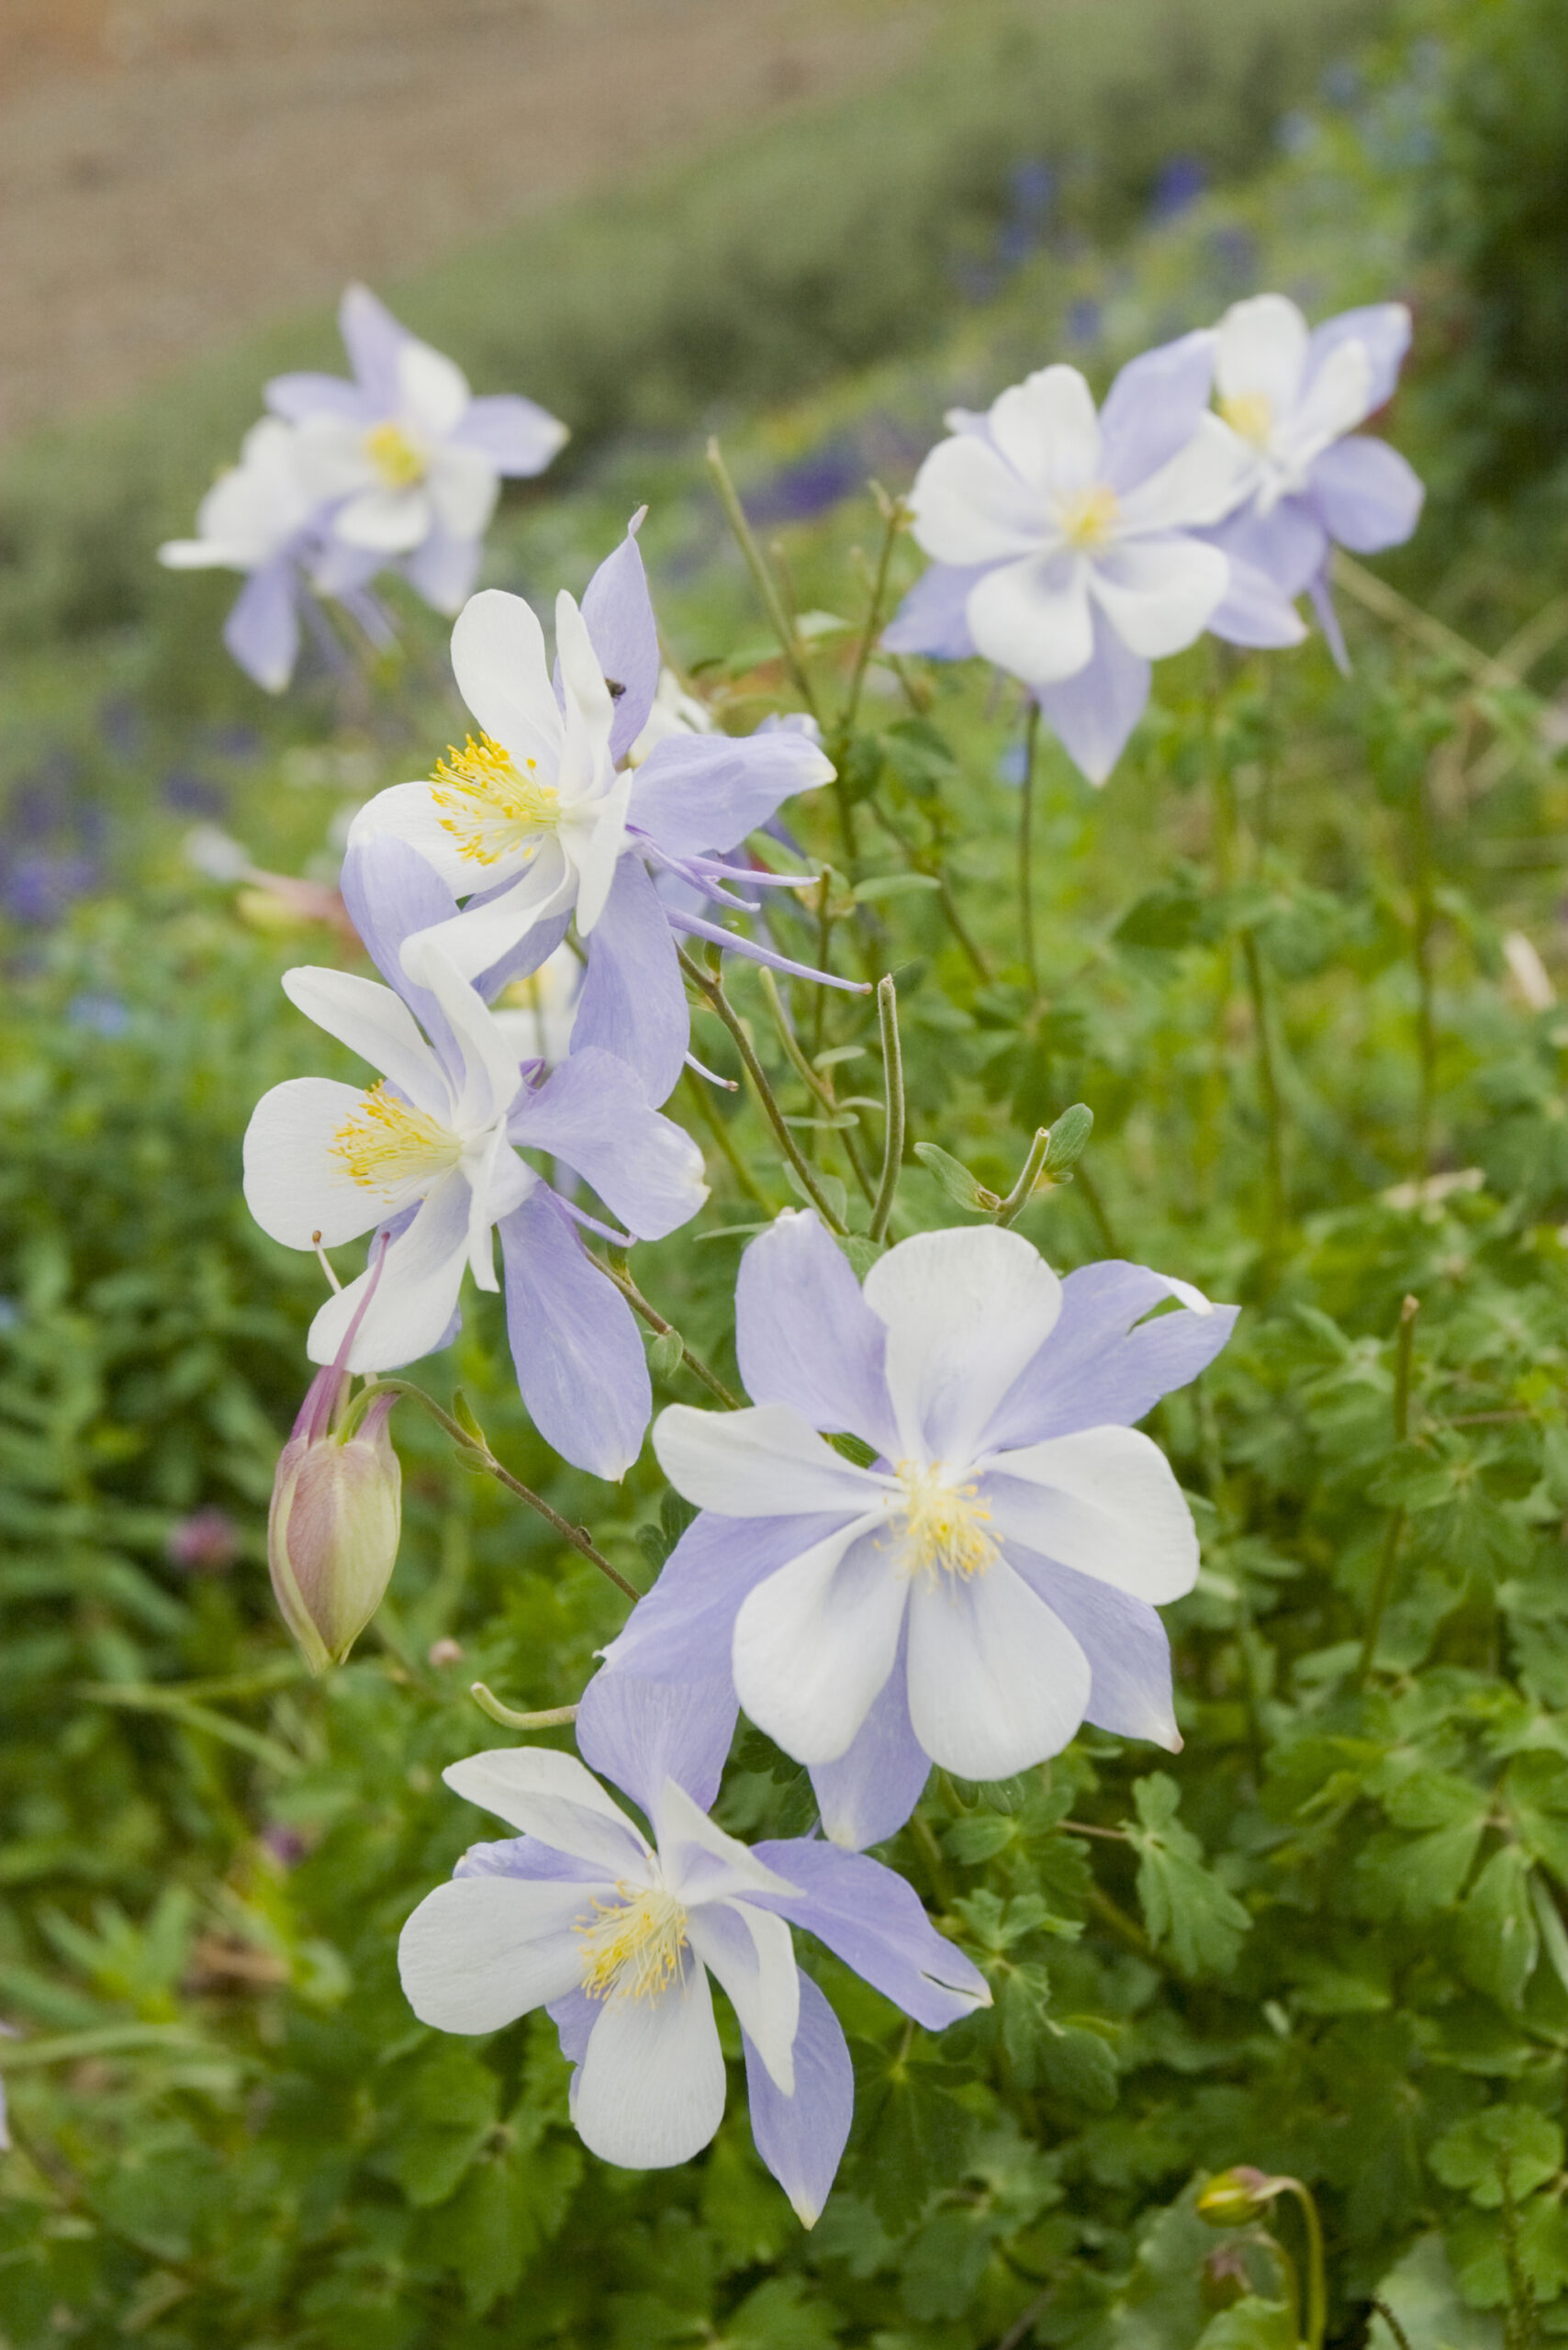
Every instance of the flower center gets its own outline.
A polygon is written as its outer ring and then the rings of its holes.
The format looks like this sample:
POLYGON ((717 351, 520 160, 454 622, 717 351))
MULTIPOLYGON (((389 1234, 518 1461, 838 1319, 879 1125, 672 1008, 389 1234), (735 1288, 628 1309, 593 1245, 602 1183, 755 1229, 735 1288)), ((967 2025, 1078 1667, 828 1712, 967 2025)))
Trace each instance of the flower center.
POLYGON ((684 1979, 683 1953, 688 1945, 686 1910, 668 1892, 617 1885, 618 1899, 608 1903, 594 1899, 589 1912, 576 1921, 574 1930, 582 1939, 583 1988, 590 1998, 607 1999, 611 1996, 654 1998, 678 1978, 684 1979))
POLYGON ((364 1095, 356 1111, 336 1130, 331 1146, 332 1154, 343 1162, 353 1181, 367 1189, 390 1194, 411 1180, 431 1178, 460 1161, 463 1147, 459 1137, 382 1084, 364 1095))
POLYGON ((463 753, 450 746, 446 759, 439 762, 431 778, 441 823, 465 856, 487 866, 529 842, 534 834, 554 831, 559 820, 559 792, 537 778, 537 763, 530 757, 520 770, 506 748, 483 733, 477 743, 469 735, 463 753))
POLYGON ((1103 485, 1096 485, 1063 499, 1058 513, 1059 525, 1070 545, 1086 552, 1101 550, 1108 544, 1119 517, 1119 503, 1114 492, 1103 485))
POLYGON ((411 488, 423 480, 428 469, 425 457, 396 422, 385 421, 370 429, 364 435, 364 449, 385 487, 395 490, 411 488))
POLYGON ((1219 401, 1219 411, 1225 421, 1243 439, 1260 452, 1267 450, 1273 425, 1273 406, 1266 394, 1252 392, 1224 397, 1219 401))
POLYGON ((922 1464, 904 1460, 896 1466, 905 1503, 902 1516, 907 1572, 935 1575, 944 1571, 966 1580, 987 1570, 999 1555, 997 1543, 986 1530, 991 1515, 978 1499, 978 1487, 972 1483, 956 1486, 945 1473, 941 1461, 922 1464))

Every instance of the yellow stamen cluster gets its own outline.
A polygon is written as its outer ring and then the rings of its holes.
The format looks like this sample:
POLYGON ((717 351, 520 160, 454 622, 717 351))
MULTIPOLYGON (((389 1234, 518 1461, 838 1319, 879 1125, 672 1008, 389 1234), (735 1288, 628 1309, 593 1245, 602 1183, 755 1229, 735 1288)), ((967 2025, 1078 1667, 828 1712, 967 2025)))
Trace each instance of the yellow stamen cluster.
POLYGON ((1266 394, 1252 392, 1222 398, 1219 404, 1221 417, 1241 438, 1260 451, 1267 448, 1273 423, 1272 405, 1266 394))
POLYGON ((412 488, 424 479, 428 469, 426 459, 397 423, 386 420, 370 429, 364 435, 364 449, 384 486, 391 490, 412 488))
POLYGON ((941 1461, 926 1463, 899 1462, 897 1472, 906 1497, 902 1520, 905 1568, 910 1574, 946 1572, 967 1580, 989 1568, 999 1555, 997 1543, 986 1530, 991 1514, 979 1500, 977 1484, 955 1485, 945 1476, 941 1461))
POLYGON ((446 759, 439 761, 431 780, 441 822, 464 856, 489 866, 535 835, 554 829, 559 819, 559 794, 555 788, 538 779, 536 761, 529 757, 521 770, 505 747, 482 733, 477 742, 470 735, 462 753, 450 746, 446 759))
POLYGON ((576 1921, 574 1930, 582 1938, 583 1987, 589 1998, 608 1999, 611 1996, 654 1998, 685 1973, 683 1953, 688 1945, 686 1911, 675 1897, 665 1891, 617 1885, 618 1901, 593 1900, 589 1913, 576 1921))
POLYGON ((367 1189, 390 1193, 407 1181, 433 1175, 456 1163, 462 1153, 457 1136, 392 1091, 382 1082, 364 1097, 357 1110, 337 1130, 330 1147, 355 1182, 367 1189))
POLYGON ((1059 524, 1070 544, 1086 552, 1103 549, 1109 542, 1119 516, 1119 504, 1114 492, 1103 485, 1096 485, 1064 500, 1059 510, 1059 524))

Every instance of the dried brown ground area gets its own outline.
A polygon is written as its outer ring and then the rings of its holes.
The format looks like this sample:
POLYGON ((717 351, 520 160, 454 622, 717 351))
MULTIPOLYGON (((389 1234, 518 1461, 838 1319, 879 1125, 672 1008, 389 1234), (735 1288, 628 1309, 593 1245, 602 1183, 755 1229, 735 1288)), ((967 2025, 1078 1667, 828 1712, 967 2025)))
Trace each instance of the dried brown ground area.
POLYGON ((613 181, 652 158, 698 146, 794 103, 894 71, 913 55, 940 0, 0 0, 0 435, 108 402, 255 326, 331 300, 350 277, 383 284, 539 204, 613 181))

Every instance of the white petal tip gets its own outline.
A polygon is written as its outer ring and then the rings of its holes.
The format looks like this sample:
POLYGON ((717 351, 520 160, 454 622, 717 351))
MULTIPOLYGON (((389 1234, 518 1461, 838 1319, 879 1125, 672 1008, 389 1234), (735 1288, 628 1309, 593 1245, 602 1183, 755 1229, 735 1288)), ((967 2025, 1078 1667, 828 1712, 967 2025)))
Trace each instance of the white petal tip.
POLYGON ((809 2231, 812 2229, 820 2217, 823 2206, 810 2200, 802 2194, 790 2193, 790 2198, 791 2207, 803 2227, 809 2231))

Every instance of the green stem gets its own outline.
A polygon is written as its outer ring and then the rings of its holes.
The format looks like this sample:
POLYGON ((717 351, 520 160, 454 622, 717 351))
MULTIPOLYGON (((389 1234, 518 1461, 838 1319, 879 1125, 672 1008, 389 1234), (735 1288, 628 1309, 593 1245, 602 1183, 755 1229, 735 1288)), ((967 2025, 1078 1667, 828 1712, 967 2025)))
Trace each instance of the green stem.
MULTIPOLYGON (((663 1317, 644 1295, 625 1267, 588 1250, 588 1257, 618 1288, 638 1315, 660 1337, 668 1335, 676 1326, 663 1317)), ((682 1337, 682 1360, 686 1367, 727 1410, 742 1409, 741 1402, 701 1358, 698 1357, 682 1337)))
POLYGON ((1024 737, 1024 770, 1022 778, 1018 856, 1019 917, 1021 956, 1033 994, 1038 997, 1040 987, 1035 946, 1032 867, 1034 797, 1039 719, 1039 706, 1031 698, 1024 737))
POLYGON ((939 867, 933 867, 931 849, 920 850, 874 799, 868 803, 873 818, 899 846, 910 869, 928 875, 938 882, 937 901, 956 939, 983 983, 989 983, 991 975, 988 960, 964 923, 947 873, 939 867))
POLYGON ((839 737, 846 741, 852 733, 857 714, 865 677, 880 624, 893 547, 905 512, 900 500, 890 498, 873 484, 873 492, 879 496, 885 526, 864 629, 860 639, 845 706, 839 723, 839 737))
MULTIPOLYGON (((1390 1512, 1369 1605, 1368 1617, 1355 1678, 1356 1687, 1364 1686, 1372 1669, 1383 1615, 1392 1586, 1406 1516, 1402 1505, 1390 1512)), ((1415 1322, 1420 1301, 1407 1294, 1402 1304, 1396 1336, 1395 1372, 1393 1416, 1395 1443, 1401 1446, 1407 1441, 1415 1322)))
POLYGON ((777 1212, 741 1158, 720 1114, 706 1091, 703 1080, 689 1068, 685 1073, 688 1089, 695 1097, 700 1114, 745 1193, 770 1216, 777 1212))
POLYGON ((1272 1256, 1282 1232, 1287 1214, 1282 1113, 1273 1056, 1264 976, 1256 934, 1250 928, 1242 933, 1241 943, 1257 1042, 1259 1080, 1265 1114, 1268 1176, 1268 1253, 1272 1256))
MULTIPOLYGON (((816 912, 818 933, 816 968, 824 974, 830 968, 830 950, 834 918, 830 914, 831 872, 825 866, 818 877, 816 912)), ((812 1051, 819 1054, 823 1048, 826 1006, 829 991, 824 986, 813 990, 812 1024, 812 1051)))
MULTIPOLYGON (((773 1017, 776 1030, 788 1058, 813 1098, 835 1117, 842 1115, 832 1088, 806 1058, 790 1026, 783 1002, 772 972, 765 967, 759 972, 760 981, 773 1017)), ((875 1192, 852 1126, 835 1128, 858 1185, 868 1203, 874 1203, 875 1192)))
POLYGON ((819 716, 815 697, 802 660, 799 637, 787 613, 777 583, 757 545, 715 437, 709 438, 705 461, 729 522, 781 646, 790 675, 813 716, 819 716))
POLYGON ((1417 1044, 1419 1066, 1417 1181, 1425 1181, 1430 1171, 1435 1088, 1436 1040, 1431 951, 1434 919, 1430 806, 1427 776, 1424 770, 1417 779, 1412 831, 1415 890, 1414 949, 1417 987, 1417 1044))
POLYGON ((482 1711, 501 1726, 520 1729, 536 1729, 566 1726, 577 1719, 579 1710, 577 1704, 530 1712, 516 1712, 500 1702, 483 1682, 470 1684, 470 1694, 482 1711))
POLYGON ((832 1231, 843 1237, 848 1229, 827 1203, 815 1173, 798 1147, 742 1022, 730 1002, 719 979, 701 968, 683 948, 678 948, 678 960, 685 975, 726 1027, 735 1044, 759 1106, 811 1200, 832 1231))
POLYGON ((1103 1245, 1111 1258, 1121 1259, 1125 1253, 1112 1225, 1101 1194, 1093 1180, 1081 1165, 1075 1170, 1074 1180, 1090 1212, 1103 1245))
POLYGON ((892 1212, 902 1158, 905 1127, 905 1106, 895 983, 890 974, 881 978, 877 990, 885 1075, 886 1111, 883 1161, 880 1181, 870 1220, 869 1237, 879 1242, 884 1238, 892 1212))
POLYGON ((1304 2183, 1292 2177, 1282 2182, 1282 2188, 1295 2197, 1305 2221, 1308 2250, 1306 2298, 1305 2350, 1323 2350, 1327 2320, 1327 2290, 1322 2227, 1315 2199, 1304 2183))
POLYGON ((624 1595, 636 1602, 642 1595, 604 1556, 583 1529, 577 1528, 512 1474, 496 1458, 485 1439, 473 1434, 415 1383, 398 1379, 373 1379, 355 1400, 355 1406, 364 1406, 379 1393, 394 1393, 420 1404, 460 1449, 474 1459, 478 1466, 548 1523, 562 1539, 593 1563, 624 1595))
POLYGON ((1032 1196, 1048 1151, 1050 1137, 1050 1128, 1044 1127, 1036 1130, 1021 1172, 1014 1187, 994 1211, 992 1219, 998 1225, 1010 1226, 1032 1196))

